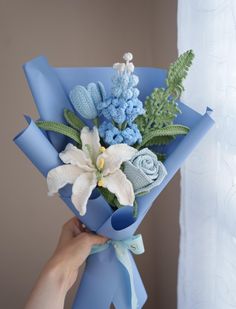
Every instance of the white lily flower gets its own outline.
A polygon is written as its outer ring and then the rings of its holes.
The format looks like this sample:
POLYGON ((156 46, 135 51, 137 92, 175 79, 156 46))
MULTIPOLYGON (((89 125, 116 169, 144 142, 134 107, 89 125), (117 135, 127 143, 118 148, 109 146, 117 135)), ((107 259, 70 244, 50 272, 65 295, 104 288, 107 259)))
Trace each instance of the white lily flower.
POLYGON ((121 164, 126 161, 130 160, 137 151, 136 149, 125 144, 120 144, 112 145, 107 148, 101 147, 100 140, 97 128, 95 126, 92 131, 88 127, 84 127, 81 132, 82 149, 79 149, 72 144, 68 144, 63 152, 59 154, 60 158, 65 164, 50 170, 47 176, 47 182, 49 191, 49 195, 52 195, 67 184, 72 184, 72 202, 81 215, 85 215, 87 202, 93 190, 97 185, 106 188, 111 192, 115 194, 118 200, 121 205, 133 205, 134 200, 135 198, 132 183, 128 180, 126 176, 120 169, 121 164))

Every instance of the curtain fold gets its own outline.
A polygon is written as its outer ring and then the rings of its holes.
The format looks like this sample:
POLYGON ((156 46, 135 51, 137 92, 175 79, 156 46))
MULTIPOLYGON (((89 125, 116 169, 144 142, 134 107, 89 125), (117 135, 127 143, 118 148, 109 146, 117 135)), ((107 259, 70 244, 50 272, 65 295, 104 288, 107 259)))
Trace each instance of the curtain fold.
POLYGON ((236 0, 178 0, 178 50, 180 54, 189 49, 193 49, 195 56, 194 64, 184 86, 186 90, 181 100, 202 113, 207 104, 214 110, 215 126, 186 162, 181 171, 181 202, 180 223, 181 233, 178 280, 178 309, 229 309, 236 308, 236 0))

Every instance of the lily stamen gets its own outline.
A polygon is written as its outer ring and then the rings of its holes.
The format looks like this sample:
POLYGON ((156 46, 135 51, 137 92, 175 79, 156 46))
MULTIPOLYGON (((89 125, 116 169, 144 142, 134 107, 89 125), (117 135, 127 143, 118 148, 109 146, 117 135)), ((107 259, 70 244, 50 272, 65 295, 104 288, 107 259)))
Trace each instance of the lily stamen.
POLYGON ((99 179, 97 184, 99 187, 103 187, 104 185, 104 181, 101 177, 100 181, 99 179))
POLYGON ((105 162, 104 158, 100 157, 102 158, 99 158, 99 160, 97 166, 99 170, 102 170, 104 167, 105 162))
POLYGON ((101 153, 104 153, 106 149, 105 147, 101 146, 99 149, 100 154, 101 153))

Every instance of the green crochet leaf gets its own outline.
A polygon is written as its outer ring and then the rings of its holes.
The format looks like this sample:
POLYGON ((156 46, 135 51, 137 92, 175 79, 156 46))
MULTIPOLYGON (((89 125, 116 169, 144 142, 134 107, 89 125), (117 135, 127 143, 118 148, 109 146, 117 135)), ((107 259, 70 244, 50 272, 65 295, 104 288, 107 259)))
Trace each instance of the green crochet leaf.
POLYGON ((117 197, 106 188, 100 187, 99 186, 99 190, 101 194, 102 194, 104 198, 108 203, 109 204, 110 204, 115 211, 117 208, 121 208, 122 206, 117 199, 117 197))
POLYGON ((72 128, 61 123, 59 123, 51 121, 37 121, 36 123, 38 127, 42 129, 47 131, 51 131, 62 134, 70 138, 80 145, 81 145, 81 142, 79 132, 72 128))
POLYGON ((166 145, 170 143, 171 141, 175 139, 175 136, 157 136, 155 137, 150 140, 144 145, 141 147, 140 148, 148 147, 149 146, 162 145, 166 145))
POLYGON ((74 113, 71 111, 67 109, 64 109, 64 117, 68 124, 73 128, 79 131, 85 126, 84 122, 74 113))
POLYGON ((136 193, 136 197, 139 197, 144 196, 150 192, 151 191, 144 191, 142 192, 141 192, 137 194, 136 193))
POLYGON ((158 160, 162 162, 164 162, 166 158, 166 155, 163 153, 155 152, 157 151, 152 150, 156 155, 158 160))
POLYGON ((189 132, 189 128, 185 126, 181 125, 170 125, 160 129, 149 131, 149 133, 143 136, 143 138, 142 142, 139 147, 140 148, 145 146, 158 145, 165 144, 169 143, 172 139, 174 139, 176 135, 185 135, 189 132))
POLYGON ((191 67, 194 56, 193 50, 189 50, 187 51, 181 55, 179 57, 176 61, 170 65, 167 76, 166 82, 168 89, 169 94, 170 94, 176 99, 180 97, 184 89, 183 82, 186 77, 190 67, 191 67))

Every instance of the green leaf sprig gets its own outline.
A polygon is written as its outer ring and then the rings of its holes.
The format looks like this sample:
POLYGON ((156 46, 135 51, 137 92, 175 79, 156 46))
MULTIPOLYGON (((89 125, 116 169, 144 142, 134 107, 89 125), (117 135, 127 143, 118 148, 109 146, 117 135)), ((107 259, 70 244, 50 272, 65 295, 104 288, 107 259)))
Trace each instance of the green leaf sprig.
POLYGON ((174 99, 179 99, 181 95, 184 90, 183 82, 186 77, 191 66, 194 58, 194 54, 192 50, 189 50, 184 53, 180 55, 176 61, 177 62, 171 63, 169 68, 166 81, 167 87, 167 91, 171 94, 174 99))
POLYGON ((174 120, 181 111, 176 100, 179 99, 184 89, 183 82, 186 77, 194 57, 193 51, 190 50, 179 56, 180 57, 174 63, 170 65, 167 75, 166 82, 166 88, 155 88, 149 97, 147 97, 145 103, 145 109, 146 111, 144 115, 140 115, 135 121, 143 138, 142 144, 136 146, 138 149, 149 146, 156 145, 162 145, 167 144, 180 134, 186 134, 190 131, 186 126, 178 125, 173 125, 174 120))

